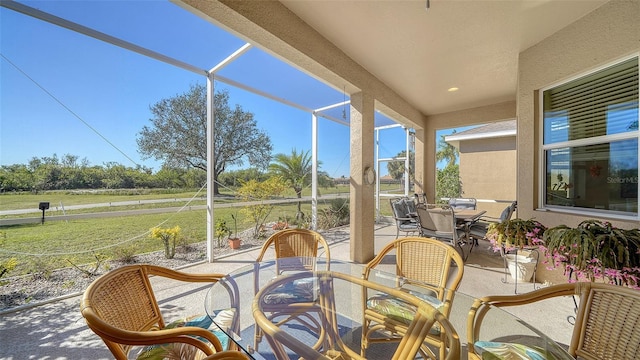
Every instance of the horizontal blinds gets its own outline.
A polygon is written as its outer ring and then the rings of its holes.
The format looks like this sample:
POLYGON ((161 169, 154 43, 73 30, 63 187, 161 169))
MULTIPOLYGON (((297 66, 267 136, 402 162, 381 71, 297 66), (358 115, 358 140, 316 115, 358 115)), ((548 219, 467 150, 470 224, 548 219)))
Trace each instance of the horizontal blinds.
POLYGON ((634 58, 597 72, 554 88, 544 92, 544 103, 546 136, 545 143, 549 143, 593 137, 637 130, 638 110, 638 58, 634 58))

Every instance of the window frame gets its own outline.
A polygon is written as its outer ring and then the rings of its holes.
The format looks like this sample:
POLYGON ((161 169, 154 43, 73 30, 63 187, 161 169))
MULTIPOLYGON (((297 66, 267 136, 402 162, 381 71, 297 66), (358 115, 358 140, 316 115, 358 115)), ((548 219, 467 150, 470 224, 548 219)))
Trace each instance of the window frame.
MULTIPOLYGON (((618 220, 640 220, 640 181, 636 184, 638 188, 638 197, 637 201, 638 209, 634 215, 621 211, 568 206, 551 204, 547 204, 547 152, 554 149, 571 148, 605 143, 609 144, 620 140, 638 140, 638 166, 640 170, 640 128, 634 131, 570 140, 547 144, 544 143, 545 128, 544 93, 546 91, 585 77, 623 62, 636 58, 638 59, 638 70, 640 74, 640 53, 635 53, 624 57, 616 59, 605 64, 554 83, 540 89, 537 94, 538 100, 539 121, 538 126, 540 136, 538 138, 538 200, 541 210, 555 212, 592 217, 608 218, 618 220)), ((640 109, 637 116, 640 123, 640 109)), ((638 101, 640 102, 640 95, 638 101)))

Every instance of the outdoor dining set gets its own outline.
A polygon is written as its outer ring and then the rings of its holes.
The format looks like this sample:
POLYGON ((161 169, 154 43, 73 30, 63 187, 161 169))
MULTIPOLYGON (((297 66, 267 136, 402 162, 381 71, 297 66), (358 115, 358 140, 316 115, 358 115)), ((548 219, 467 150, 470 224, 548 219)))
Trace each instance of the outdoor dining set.
MULTIPOLYGON (((139 359, 192 358, 219 359, 574 359, 640 359, 640 292, 620 286, 591 283, 573 283, 550 286, 520 295, 474 298, 457 290, 464 275, 465 263, 454 234, 451 241, 441 241, 439 229, 431 237, 420 229, 419 236, 400 237, 390 242, 367 264, 331 259, 329 246, 321 234, 307 229, 286 229, 275 233, 265 242, 259 255, 253 262, 227 274, 192 274, 151 265, 131 265, 116 269, 95 280, 86 290, 81 302, 81 311, 88 325, 105 343, 116 359, 128 359, 133 352, 139 359), (512 306, 522 306, 557 296, 574 296, 579 298, 571 343, 566 348, 502 308, 512 306), (165 324, 149 276, 159 276, 181 281, 211 284, 203 301, 205 313, 165 324)), ((416 204, 420 224, 425 224, 423 214, 451 213, 416 204)), ((463 230, 461 236, 469 236, 471 223, 453 231, 463 230)))

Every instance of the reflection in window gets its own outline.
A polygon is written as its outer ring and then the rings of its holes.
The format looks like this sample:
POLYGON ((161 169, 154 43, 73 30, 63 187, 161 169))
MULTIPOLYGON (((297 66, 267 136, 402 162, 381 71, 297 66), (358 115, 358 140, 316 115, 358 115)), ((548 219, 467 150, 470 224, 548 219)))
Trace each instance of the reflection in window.
POLYGON ((638 121, 639 117, 638 106, 638 58, 632 58, 589 75, 543 91, 543 146, 545 166, 545 206, 579 208, 637 217, 639 200, 638 193, 639 142, 638 121))
POLYGON ((547 181, 547 205, 568 206, 590 209, 608 210, 623 213, 638 214, 638 139, 632 139, 603 144, 557 149, 547 151, 546 171, 547 181))

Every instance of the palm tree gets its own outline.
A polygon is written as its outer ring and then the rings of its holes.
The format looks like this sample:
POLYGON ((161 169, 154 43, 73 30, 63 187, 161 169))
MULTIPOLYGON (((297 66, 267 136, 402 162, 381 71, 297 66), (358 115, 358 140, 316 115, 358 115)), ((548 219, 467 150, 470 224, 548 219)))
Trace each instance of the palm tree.
MULTIPOLYGON (((398 180, 402 179, 404 177, 405 169, 405 161, 394 161, 387 163, 387 169, 389 174, 393 179, 398 180)), ((409 162, 409 168, 408 172, 410 180, 413 180, 415 164, 415 155, 414 151, 410 151, 409 162)), ((406 157, 406 150, 403 150, 396 155, 395 158, 401 158, 406 157)))
MULTIPOLYGON (((447 167, 451 166, 455 164, 458 156, 458 150, 454 146, 450 144, 445 141, 445 135, 441 135, 440 141, 438 142, 438 146, 436 154, 436 161, 446 160, 447 164, 447 167)), ((455 134, 455 130, 454 130, 452 134, 455 134)))
MULTIPOLYGON (((269 171, 274 174, 279 176, 284 180, 287 185, 294 189, 298 198, 302 198, 302 190, 311 183, 312 163, 312 159, 308 151, 304 152, 299 152, 294 148, 291 155, 283 154, 276 154, 269 166, 269 171)), ((297 205, 297 211, 296 218, 301 219, 303 214, 301 210, 301 202, 299 201, 297 205)))

